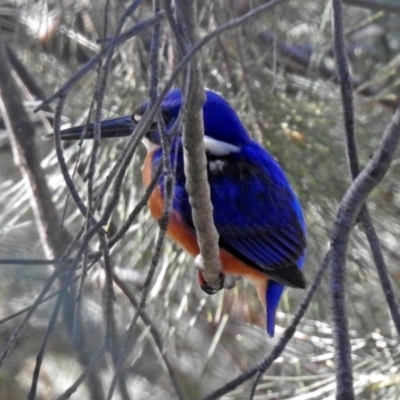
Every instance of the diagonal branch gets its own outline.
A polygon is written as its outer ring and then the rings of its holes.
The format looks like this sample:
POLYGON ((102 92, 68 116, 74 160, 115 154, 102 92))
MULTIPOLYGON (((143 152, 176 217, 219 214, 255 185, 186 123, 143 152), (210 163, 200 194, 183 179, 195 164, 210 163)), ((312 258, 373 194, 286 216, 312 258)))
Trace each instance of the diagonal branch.
MULTIPOLYGON (((297 326, 310 303, 313 296, 328 265, 327 260, 332 265, 332 260, 336 261, 343 250, 343 242, 346 247, 349 235, 362 205, 373 189, 378 185, 385 175, 389 168, 395 156, 400 140, 400 106, 385 131, 383 136, 375 153, 361 173, 348 189, 343 198, 340 204, 338 213, 334 222, 334 228, 331 237, 331 249, 326 255, 324 259, 321 263, 313 282, 307 292, 306 296, 299 307, 291 323, 284 332, 283 336, 271 352, 265 359, 255 366, 245 371, 236 378, 219 389, 202 399, 204 400, 215 400, 219 398, 223 395, 232 391, 257 374, 261 372, 265 372, 272 363, 282 352, 294 333, 297 326)), ((344 399, 348 397, 341 397, 344 399)))
MULTIPOLYGON (((32 207, 43 246, 49 258, 60 258, 63 254, 72 239, 67 230, 61 226, 57 211, 53 202, 51 193, 46 181, 45 174, 41 166, 34 140, 35 134, 34 129, 24 108, 19 89, 11 72, 11 68, 8 60, 6 46, 3 40, 0 40, 0 78, 1 110, 7 124, 15 160, 23 176, 29 190, 32 207)), ((65 273, 60 273, 64 267, 63 264, 49 279, 43 290, 31 310, 26 316, 15 332, 2 356, 4 358, 18 339, 24 327, 43 297, 57 278, 65 289, 58 299, 59 306, 67 307, 70 301, 62 301, 67 297, 71 297, 71 293, 67 289, 68 281, 65 273)), ((101 387, 97 374, 91 372, 89 381, 90 389, 93 397, 102 399, 101 387)), ((35 397, 37 378, 40 371, 41 360, 38 355, 36 367, 36 374, 32 383, 32 396, 35 397)), ((87 358, 82 349, 74 349, 77 350, 77 356, 82 365, 87 365, 87 358)), ((47 338, 53 331, 53 326, 50 322, 46 334, 47 338)), ((59 307, 55 307, 53 315, 55 320, 59 311, 59 307)), ((48 340, 44 338, 42 346, 43 353, 48 340)))
POLYGON ((255 386, 257 385, 259 378, 272 364, 280 355, 284 350, 289 342, 292 338, 300 322, 308 308, 319 286, 323 276, 329 264, 329 252, 328 252, 321 263, 307 291, 306 295, 297 310, 289 326, 285 330, 283 334, 268 356, 255 366, 242 373, 237 377, 220 388, 211 393, 201 400, 214 400, 218 399, 225 394, 229 393, 253 377, 257 376, 256 381, 253 386, 253 390, 255 390, 255 386))
MULTIPOLYGON (((335 250, 332 251, 330 270, 331 286, 330 284, 334 327, 335 358, 337 369, 336 377, 337 381, 337 398, 354 398, 350 339, 348 329, 345 300, 345 282, 346 252, 351 228, 336 239, 335 250)), ((340 81, 343 114, 345 130, 346 150, 351 178, 355 180, 360 173, 360 169, 355 131, 352 81, 346 56, 343 25, 343 13, 341 0, 333 0, 333 11, 334 31, 335 53, 340 81)), ((362 204, 359 218, 368 240, 378 272, 382 287, 394 322, 398 332, 400 335, 400 315, 398 306, 390 280, 388 270, 382 252, 378 236, 375 230, 366 204, 362 204)))

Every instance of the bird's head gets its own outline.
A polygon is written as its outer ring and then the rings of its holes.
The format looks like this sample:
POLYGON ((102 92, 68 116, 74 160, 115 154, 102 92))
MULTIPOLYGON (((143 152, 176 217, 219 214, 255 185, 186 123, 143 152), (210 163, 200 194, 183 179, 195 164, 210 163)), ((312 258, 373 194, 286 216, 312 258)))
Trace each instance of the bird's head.
MULTIPOLYGON (((204 140, 206 151, 217 155, 225 155, 239 150, 251 140, 248 134, 236 113, 227 101, 220 95, 210 90, 206 90, 206 100, 203 106, 204 134, 204 140)), ((101 122, 101 126, 102 138, 110 138, 126 136, 130 136, 133 131, 138 124, 145 113, 151 105, 149 101, 145 101, 132 115, 106 120, 101 122)), ((161 114, 164 121, 167 133, 170 132, 179 115, 182 104, 182 97, 180 89, 173 89, 168 94, 163 101, 161 107, 161 114)), ((153 122, 145 135, 144 142, 148 149, 154 149, 161 146, 160 134, 156 122, 153 122)), ((80 139, 84 130, 84 126, 78 126, 61 131, 61 138, 65 140, 73 140, 80 139)), ((93 138, 93 124, 89 124, 86 129, 86 135, 82 138, 87 139, 93 138)))

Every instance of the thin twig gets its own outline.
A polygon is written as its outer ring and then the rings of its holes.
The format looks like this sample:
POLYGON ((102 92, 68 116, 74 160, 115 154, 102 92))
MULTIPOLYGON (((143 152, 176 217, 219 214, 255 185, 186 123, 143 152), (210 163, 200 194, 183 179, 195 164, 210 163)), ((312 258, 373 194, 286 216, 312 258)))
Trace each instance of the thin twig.
MULTIPOLYGON (((152 320, 144 310, 140 310, 140 317, 145 325, 149 328, 149 332, 154 342, 155 346, 158 351, 160 357, 164 363, 170 377, 171 381, 173 385, 178 399, 183 400, 184 398, 182 393, 173 367, 170 362, 166 353, 163 347, 163 342, 160 334, 157 330, 152 320)), ((113 278, 115 283, 121 290, 125 295, 133 306, 137 309, 139 308, 139 303, 129 289, 125 283, 120 280, 115 273, 113 278)))
MULTIPOLYGON (((340 24, 335 31, 335 51, 340 79, 340 83, 344 116, 347 156, 349 163, 349 168, 352 181, 356 178, 360 172, 360 168, 357 149, 356 137, 354 127, 354 118, 353 95, 352 80, 349 69, 345 48, 346 50, 343 34, 343 28, 340 24)), ((372 220, 366 203, 361 209, 359 216, 359 220, 366 235, 372 254, 378 273, 381 284, 392 318, 399 336, 400 336, 400 316, 399 307, 391 282, 388 270, 381 248, 379 238, 373 225, 372 220)), ((340 17, 337 13, 335 6, 335 20, 340 17)))
POLYGON ((388 268, 383 255, 379 238, 373 225, 372 220, 367 210, 365 212, 362 208, 359 218, 368 241, 372 254, 375 265, 376 266, 382 289, 388 305, 391 316, 398 334, 400 337, 400 319, 399 304, 395 295, 391 281, 388 268))
POLYGON ((147 275, 143 287, 140 301, 135 314, 128 329, 120 354, 120 358, 114 375, 112 380, 107 398, 107 400, 111 400, 118 380, 123 369, 125 361, 129 353, 131 338, 138 319, 142 311, 145 307, 151 283, 153 279, 156 267, 162 251, 163 247, 170 214, 172 209, 173 189, 173 172, 170 163, 170 145, 168 142, 165 127, 159 119, 159 127, 161 128, 161 132, 163 151, 163 167, 166 191, 165 189, 164 207, 163 214, 159 222, 160 229, 148 274, 147 275))
POLYGON ((289 326, 285 330, 278 342, 267 357, 255 366, 243 372, 237 377, 223 386, 206 396, 201 400, 215 400, 226 394, 231 392, 257 374, 262 374, 271 366, 273 362, 283 351, 295 333, 297 327, 309 306, 314 295, 319 286, 323 276, 329 264, 329 251, 325 256, 318 269, 311 284, 308 289, 306 295, 297 310, 289 326))
POLYGON ((158 182, 159 177, 161 176, 162 169, 162 165, 161 163, 155 173, 151 183, 147 188, 143 196, 130 213, 126 221, 110 240, 109 243, 110 248, 114 246, 125 234, 142 209, 146 206, 149 199, 152 193, 158 182))
POLYGON ((151 284, 158 261, 160 257, 164 242, 165 236, 165 230, 160 229, 159 234, 154 251, 150 267, 142 290, 141 299, 127 331, 124 341, 121 347, 120 356, 113 378, 110 385, 107 400, 111 400, 114 394, 115 388, 126 360, 130 352, 132 338, 137 321, 145 305, 149 291, 150 284, 151 284))
POLYGON ((105 340, 106 348, 112 352, 113 347, 112 338, 112 322, 115 317, 113 304, 114 306, 115 296, 113 288, 113 270, 108 242, 106 235, 107 234, 103 231, 98 234, 100 245, 101 250, 103 254, 104 265, 104 269, 106 277, 105 296, 105 313, 106 325, 105 340))
POLYGON ((105 351, 105 347, 106 346, 102 345, 91 361, 89 365, 85 368, 79 377, 66 391, 56 398, 56 400, 66 400, 70 398, 71 396, 79 387, 89 375, 94 370, 98 363, 101 359, 105 351))
MULTIPOLYGON (((338 399, 354 399, 351 348, 345 297, 346 292, 345 287, 346 255, 351 226, 347 231, 347 235, 339 238, 339 232, 345 229, 336 222, 332 239, 332 250, 330 260, 330 304, 332 315, 334 344, 335 350, 336 380, 337 386, 336 391, 338 399)), ((359 172, 356 138, 354 132, 354 112, 351 79, 346 58, 343 30, 343 19, 342 0, 333 0, 332 4, 333 8, 334 42, 338 68, 341 79, 340 81, 346 137, 346 143, 349 167, 354 181, 359 172)))
POLYGON ((8 340, 6 345, 3 351, 0 356, 0 368, 3 363, 19 338, 23 330, 37 308, 42 303, 45 296, 58 277, 59 270, 57 270, 48 278, 44 287, 38 296, 35 300, 31 305, 25 316, 18 326, 13 332, 8 340))
POLYGON ((60 97, 59 101, 56 107, 54 118, 54 141, 56 154, 59 167, 64 180, 68 190, 73 200, 80 211, 84 216, 88 214, 87 207, 76 189, 75 185, 69 172, 65 158, 61 141, 61 120, 62 112, 65 102, 66 97, 66 93, 63 93, 60 97))
POLYGON ((180 50, 182 55, 186 54, 190 48, 190 44, 187 39, 182 33, 178 24, 174 16, 173 10, 172 7, 171 0, 164 0, 165 15, 166 15, 169 24, 171 29, 174 34, 178 44, 180 50))
MULTIPOLYGON (((154 104, 158 96, 159 70, 159 56, 160 46, 161 24, 155 24, 151 41, 149 61, 150 65, 149 97, 152 104, 154 104)), ((160 0, 156 0, 153 2, 154 12, 156 15, 160 11, 160 0)))
MULTIPOLYGON (((327 265, 328 258, 331 269, 333 263, 337 263, 344 262, 342 258, 343 247, 347 244, 349 235, 362 205, 368 196, 384 177, 394 158, 400 141, 400 106, 385 131, 376 151, 365 167, 348 189, 341 201, 331 237, 331 249, 324 259, 318 270, 315 280, 317 286, 327 265)), ((276 356, 276 348, 281 345, 282 338, 294 336, 290 331, 294 330, 309 304, 316 288, 313 283, 307 293, 290 325, 285 331, 281 339, 268 357, 255 367, 248 370, 241 374, 235 379, 216 391, 205 397, 203 400, 214 400, 233 390, 252 377, 260 371, 266 371, 265 366, 269 367, 273 361, 280 354, 283 349, 282 348, 276 356), (295 324, 294 322, 298 315, 299 319, 295 324)))
MULTIPOLYGON (((1 76, 0 83, 3 109, 3 113, 9 126, 9 130, 14 154, 31 195, 31 202, 43 246, 49 258, 61 258, 60 262, 57 267, 57 271, 49 279, 41 293, 33 303, 32 306, 10 338, 0 358, 0 363, 2 363, 16 343, 29 320, 54 282, 55 278, 59 280, 62 287, 64 287, 67 274, 63 273, 66 266, 72 266, 66 260, 69 256, 75 242, 65 228, 60 225, 57 211, 52 199, 52 195, 47 183, 44 171, 41 167, 34 139, 34 129, 24 108, 19 89, 11 72, 7 58, 4 41, 0 42, 1 61, 1 76), (60 256, 65 253, 64 259, 60 256)), ((93 375, 88 386, 93 395, 98 392, 99 382, 93 375)), ((35 396, 35 381, 39 374, 42 354, 38 355, 36 371, 33 382, 32 398, 35 396)), ((77 352, 78 358, 82 365, 87 365, 82 361, 83 357, 81 352, 77 352)), ((62 297, 68 297, 68 300, 72 299, 71 293, 64 291, 62 297)), ((60 303, 66 309, 71 301, 64 301, 60 303)), ((49 337, 53 331, 50 325, 46 333, 49 337)), ((43 342, 43 352, 47 343, 43 342)))
MULTIPOLYGON (((137 8, 141 4, 143 0, 136 0, 125 10, 118 23, 115 34, 113 38, 107 47, 104 64, 102 69, 100 69, 97 84, 96 97, 95 95, 96 105, 94 123, 94 144, 92 152, 92 159, 97 153, 99 143, 101 136, 100 126, 103 103, 109 72, 111 67, 111 63, 114 52, 118 42, 117 38, 120 36, 123 26, 128 18, 137 8)), ((99 205, 102 201, 107 189, 107 185, 103 185, 96 199, 95 207, 99 205)))
MULTIPOLYGON (((134 152, 151 123, 156 119, 156 115, 165 97, 179 76, 186 67, 195 53, 196 53, 211 40, 220 34, 230 29, 237 27, 258 15, 268 10, 274 6, 282 3, 288 0, 273 0, 268 3, 261 5, 243 16, 227 23, 219 27, 207 35, 193 46, 180 62, 171 75, 158 97, 153 107, 149 108, 142 117, 130 139, 124 148, 121 155, 110 173, 107 177, 102 189, 109 186, 113 178, 117 173, 118 170, 122 170, 118 177, 117 181, 122 182, 125 169, 132 157, 134 152)), ((52 96, 54 97, 47 99, 50 101, 64 93, 60 90, 63 89, 69 91, 70 85, 65 84, 61 89, 52 96)), ((116 192, 120 186, 116 183, 116 192)), ((113 196, 114 201, 118 196, 113 196)), ((157 22, 152 21, 153 24, 157 22)))
MULTIPOLYGON (((99 60, 107 51, 110 45, 108 45, 99 54, 94 57, 89 61, 74 75, 59 89, 41 103, 34 111, 36 112, 42 109, 46 105, 58 98, 62 97, 66 93, 70 91, 70 89, 92 69, 96 66, 99 60)), ((127 31, 121 34, 121 36, 115 39, 115 44, 112 46, 119 46, 138 34, 143 30, 159 22, 164 18, 164 14, 161 11, 157 16, 144 20, 138 23, 133 27, 127 31)))
POLYGON ((30 390, 27 396, 28 400, 35 400, 40 371, 44 356, 45 351, 50 337, 54 330, 59 313, 62 306, 70 284, 72 280, 75 270, 73 266, 69 270, 67 279, 63 282, 63 286, 57 299, 51 316, 43 339, 42 344, 37 354, 35 368, 32 377, 32 381, 30 390))
MULTIPOLYGON (((0 320, 0 324, 3 324, 9 321, 10 320, 15 318, 29 311, 32 307, 32 305, 29 306, 24 308, 0 320)), ((43 297, 39 305, 40 305, 55 297, 59 295, 60 291, 61 290, 58 290, 45 297, 43 297)))
MULTIPOLYGON (((331 269, 331 294, 334 325, 335 350, 337 389, 337 398, 354 398, 350 339, 348 331, 348 324, 345 306, 345 275, 347 242, 338 243, 338 259, 332 260, 331 269)), ((335 53, 340 81, 343 114, 345 130, 346 150, 351 178, 355 180, 360 173, 360 169, 355 131, 352 80, 346 55, 346 50, 343 27, 343 13, 341 0, 333 0, 334 41, 335 53)), ((363 204, 360 211, 359 218, 369 243, 381 283, 392 317, 399 335, 400 335, 400 315, 398 306, 391 283, 387 267, 382 253, 378 235, 375 230, 366 204, 363 204)), ((336 256, 335 251, 332 256, 336 256)))
MULTIPOLYGON (((189 95, 185 111, 185 123, 183 129, 182 141, 184 150, 186 186, 192 210, 192 216, 202 259, 203 268, 202 272, 204 279, 209 285, 218 287, 222 268, 219 257, 218 234, 213 221, 213 209, 210 197, 210 189, 207 174, 207 164, 204 141, 204 127, 202 109, 205 99, 204 87, 201 72, 200 58, 194 54, 191 61, 191 72, 189 84, 189 95)), ((184 23, 187 29, 189 38, 194 44, 197 40, 196 2, 187 2, 178 0, 177 4, 184 23)))

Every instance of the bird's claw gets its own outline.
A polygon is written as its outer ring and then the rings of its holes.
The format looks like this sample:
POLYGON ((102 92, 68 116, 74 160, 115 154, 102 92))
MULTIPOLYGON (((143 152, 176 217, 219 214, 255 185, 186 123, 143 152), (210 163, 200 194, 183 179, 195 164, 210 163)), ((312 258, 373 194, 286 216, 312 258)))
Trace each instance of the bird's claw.
POLYGON ((205 271, 203 258, 201 254, 198 254, 195 259, 195 264, 198 270, 198 278, 199 284, 202 290, 209 295, 214 294, 224 288, 225 274, 219 272, 219 275, 215 281, 211 283, 207 281, 204 277, 203 272, 205 271))
POLYGON ((221 273, 220 273, 218 278, 215 283, 210 284, 205 280, 202 272, 198 270, 198 278, 199 284, 202 290, 206 293, 210 295, 217 293, 219 291, 224 288, 225 276, 225 274, 221 273))
POLYGON ((199 284, 202 290, 206 293, 211 295, 216 293, 222 289, 231 289, 235 286, 237 281, 240 277, 232 275, 226 275, 221 272, 218 277, 216 281, 212 283, 206 281, 203 274, 204 270, 204 262, 203 258, 201 254, 198 254, 195 259, 195 264, 198 270, 198 278, 199 284))

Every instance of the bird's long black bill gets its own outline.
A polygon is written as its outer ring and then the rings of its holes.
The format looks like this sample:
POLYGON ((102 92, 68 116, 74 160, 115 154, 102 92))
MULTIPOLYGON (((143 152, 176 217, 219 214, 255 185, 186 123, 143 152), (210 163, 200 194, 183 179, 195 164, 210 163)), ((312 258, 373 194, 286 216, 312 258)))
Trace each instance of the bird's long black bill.
MULTIPOLYGON (((100 127, 101 133, 101 138, 113 138, 130 136, 136 125, 132 120, 130 116, 125 116, 112 119, 101 121, 100 127)), ((87 125, 85 132, 85 125, 73 127, 63 130, 61 130, 61 140, 68 140, 93 139, 94 135, 94 123, 87 125)))

